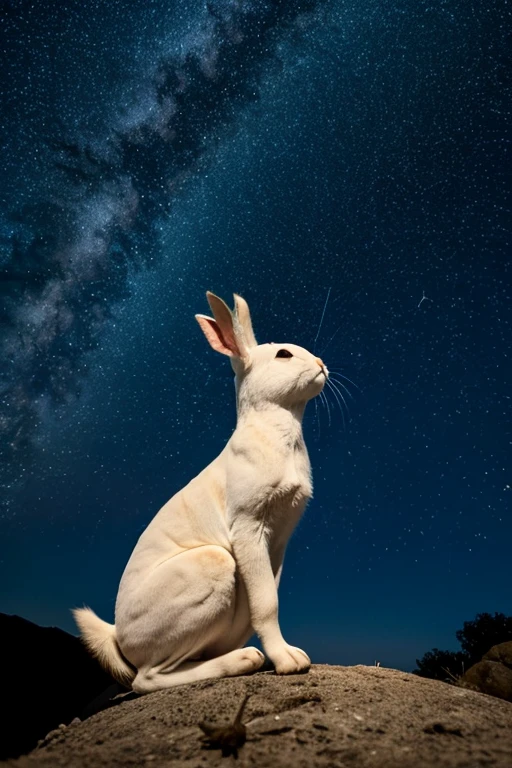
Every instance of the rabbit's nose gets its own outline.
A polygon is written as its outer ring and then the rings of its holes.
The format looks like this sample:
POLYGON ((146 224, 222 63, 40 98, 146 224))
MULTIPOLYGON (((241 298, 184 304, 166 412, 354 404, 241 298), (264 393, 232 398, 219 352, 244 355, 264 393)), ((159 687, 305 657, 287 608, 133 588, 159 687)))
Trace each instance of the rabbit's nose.
POLYGON ((323 368, 324 368, 324 364, 321 358, 317 357, 316 356, 315 360, 320 367, 323 368))

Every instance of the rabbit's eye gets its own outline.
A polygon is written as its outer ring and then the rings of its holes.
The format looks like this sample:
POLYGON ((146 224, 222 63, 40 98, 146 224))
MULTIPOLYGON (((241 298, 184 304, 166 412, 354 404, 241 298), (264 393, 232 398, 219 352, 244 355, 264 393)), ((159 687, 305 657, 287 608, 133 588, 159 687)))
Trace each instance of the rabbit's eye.
POLYGON ((276 358, 289 358, 293 357, 292 353, 285 349, 281 349, 276 353, 276 358))

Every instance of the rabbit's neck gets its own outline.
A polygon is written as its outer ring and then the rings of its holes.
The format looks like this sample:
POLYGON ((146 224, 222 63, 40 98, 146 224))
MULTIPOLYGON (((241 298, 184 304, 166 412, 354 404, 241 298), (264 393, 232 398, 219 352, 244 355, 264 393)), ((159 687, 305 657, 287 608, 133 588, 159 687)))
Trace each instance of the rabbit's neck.
POLYGON ((237 431, 241 431, 248 426, 254 426, 263 427, 265 431, 274 434, 278 443, 284 446, 296 448, 298 444, 303 444, 302 427, 302 420, 305 408, 305 403, 298 404, 288 408, 267 402, 254 407, 247 407, 239 410, 237 417, 237 431))

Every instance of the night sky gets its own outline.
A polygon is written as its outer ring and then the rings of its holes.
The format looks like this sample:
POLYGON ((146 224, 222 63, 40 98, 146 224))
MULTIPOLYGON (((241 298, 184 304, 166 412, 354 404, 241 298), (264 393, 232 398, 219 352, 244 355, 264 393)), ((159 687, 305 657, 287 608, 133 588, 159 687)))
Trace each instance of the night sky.
POLYGON ((511 376, 510 249, 511 164, 510 5, 504 0, 280 0, 183 0, 1 1, 0 247, 2 512, 0 522, 0 610, 76 633, 69 609, 85 603, 111 622, 119 578, 138 536, 163 503, 217 455, 235 427, 234 386, 229 361, 210 350, 193 316, 207 312, 207 288, 230 301, 234 291, 248 299, 258 341, 289 341, 316 351, 346 386, 344 413, 328 389, 328 402, 307 405, 304 428, 313 468, 315 495, 288 548, 280 592, 281 625, 287 641, 304 648, 315 662, 374 664, 412 669, 417 658, 433 647, 456 649, 455 631, 481 611, 512 613, 510 411, 511 376))

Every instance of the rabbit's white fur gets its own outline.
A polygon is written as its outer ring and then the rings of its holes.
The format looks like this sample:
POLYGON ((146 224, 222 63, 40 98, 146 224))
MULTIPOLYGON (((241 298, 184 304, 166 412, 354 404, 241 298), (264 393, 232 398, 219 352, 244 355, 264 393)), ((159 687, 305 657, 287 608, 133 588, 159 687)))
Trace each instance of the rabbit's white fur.
POLYGON ((287 543, 312 493, 310 464, 302 432, 302 417, 307 401, 321 392, 328 374, 322 361, 303 348, 292 344, 256 344, 247 303, 236 294, 233 314, 222 300, 208 292, 207 297, 214 316, 195 315, 212 348, 230 357, 236 376, 238 426, 218 457, 165 504, 140 537, 123 574, 116 603, 115 627, 101 620, 88 608, 74 609, 75 619, 90 650, 118 681, 141 693, 208 678, 245 674, 261 667, 265 656, 255 648, 243 646, 255 631, 260 637, 264 650, 280 675, 306 670, 311 662, 304 651, 286 643, 279 628, 277 590, 287 543), (276 356, 280 349, 289 351, 291 357, 276 356))

